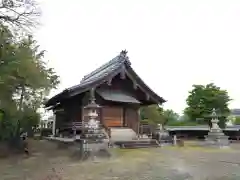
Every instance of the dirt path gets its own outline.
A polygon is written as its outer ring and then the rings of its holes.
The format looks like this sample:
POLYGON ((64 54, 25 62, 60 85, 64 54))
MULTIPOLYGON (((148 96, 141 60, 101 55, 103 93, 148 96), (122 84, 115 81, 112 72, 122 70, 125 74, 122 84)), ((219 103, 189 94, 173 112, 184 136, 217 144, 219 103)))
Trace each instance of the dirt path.
POLYGON ((188 179, 197 180, 202 180, 206 179, 215 180, 219 179, 228 180, 240 180, 240 151, 236 150, 209 150, 198 148, 175 148, 171 147, 147 149, 135 150, 113 150, 111 159, 98 159, 94 161, 81 162, 78 160, 71 158, 69 151, 57 149, 55 145, 49 142, 43 141, 41 142, 35 142, 32 145, 32 154, 30 158, 14 157, 0 160, 0 177, 4 180, 87 180, 159 180, 163 179, 178 180, 184 180, 188 179), (55 178, 57 174, 59 178, 55 178), (51 176, 53 178, 46 179, 51 176))

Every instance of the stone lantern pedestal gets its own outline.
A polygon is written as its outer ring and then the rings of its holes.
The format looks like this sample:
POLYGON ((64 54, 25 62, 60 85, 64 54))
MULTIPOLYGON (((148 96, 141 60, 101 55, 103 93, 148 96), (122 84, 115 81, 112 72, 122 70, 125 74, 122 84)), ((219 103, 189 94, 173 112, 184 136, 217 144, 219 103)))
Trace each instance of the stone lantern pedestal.
POLYGON ((223 147, 229 147, 229 142, 228 138, 230 138, 224 134, 222 130, 218 125, 219 120, 218 120, 215 109, 214 108, 211 116, 212 116, 211 124, 212 122, 212 127, 208 133, 208 134, 205 138, 205 144, 209 146, 218 147, 222 148, 223 147))
POLYGON ((169 132, 163 128, 161 124, 158 124, 158 126, 154 133, 153 134, 153 138, 157 140, 160 144, 162 146, 172 144, 171 141, 172 138, 171 137, 169 134, 169 132))
POLYGON ((105 134, 104 133, 104 129, 102 128, 98 119, 98 109, 101 107, 97 104, 96 104, 94 98, 88 105, 84 107, 88 112, 87 118, 83 120, 82 131, 80 142, 81 155, 83 159, 85 159, 91 157, 91 158, 95 159, 95 157, 100 156, 110 156, 110 154, 107 149, 108 149, 108 140, 105 134), (83 156, 87 154, 89 157, 85 157, 83 156))

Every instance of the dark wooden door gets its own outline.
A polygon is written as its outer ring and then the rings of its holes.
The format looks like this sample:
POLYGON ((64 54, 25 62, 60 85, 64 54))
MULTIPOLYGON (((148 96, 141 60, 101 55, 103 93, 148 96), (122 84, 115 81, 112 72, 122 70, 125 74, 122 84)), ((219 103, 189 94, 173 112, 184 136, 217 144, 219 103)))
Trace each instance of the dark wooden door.
POLYGON ((105 126, 110 127, 122 127, 123 125, 123 109, 119 107, 103 107, 102 110, 102 121, 105 126))
POLYGON ((125 112, 125 116, 126 126, 132 129, 136 132, 137 132, 138 128, 138 120, 139 122, 138 110, 136 109, 130 108, 126 108, 125 112))

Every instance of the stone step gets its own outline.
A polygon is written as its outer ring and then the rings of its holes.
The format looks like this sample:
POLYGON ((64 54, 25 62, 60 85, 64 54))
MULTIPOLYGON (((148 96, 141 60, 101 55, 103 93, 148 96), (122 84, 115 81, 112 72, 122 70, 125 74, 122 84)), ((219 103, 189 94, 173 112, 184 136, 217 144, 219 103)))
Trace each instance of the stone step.
POLYGON ((136 138, 137 136, 136 132, 134 131, 130 128, 123 128, 119 127, 121 128, 111 128, 111 141, 122 141, 120 140, 125 141, 129 141, 136 138))
POLYGON ((149 144, 154 143, 152 144, 156 143, 156 140, 133 140, 129 141, 118 141, 114 143, 117 144, 122 144, 123 143, 128 144, 141 143, 145 144, 149 144))
POLYGON ((158 147, 160 146, 158 142, 155 140, 136 140, 134 141, 118 141, 114 143, 116 145, 122 148, 140 148, 147 147, 145 148, 150 147, 158 147))

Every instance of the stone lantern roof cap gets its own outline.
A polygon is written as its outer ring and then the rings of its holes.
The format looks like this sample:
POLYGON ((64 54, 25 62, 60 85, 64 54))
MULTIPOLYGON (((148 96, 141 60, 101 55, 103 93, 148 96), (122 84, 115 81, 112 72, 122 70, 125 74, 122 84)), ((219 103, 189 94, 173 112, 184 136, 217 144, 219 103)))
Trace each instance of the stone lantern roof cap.
POLYGON ((101 106, 95 103, 91 103, 84 107, 86 109, 92 109, 90 108, 94 109, 101 108, 101 106))

